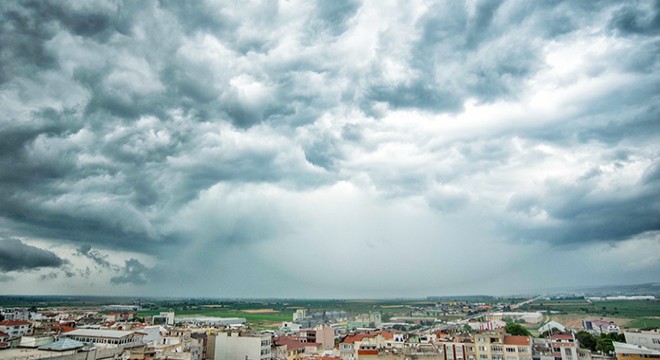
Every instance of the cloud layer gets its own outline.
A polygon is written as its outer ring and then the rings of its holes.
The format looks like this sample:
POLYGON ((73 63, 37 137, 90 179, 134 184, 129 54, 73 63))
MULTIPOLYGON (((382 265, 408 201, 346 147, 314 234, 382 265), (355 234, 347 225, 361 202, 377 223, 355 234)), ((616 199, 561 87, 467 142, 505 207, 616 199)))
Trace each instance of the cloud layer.
MULTIPOLYGON (((0 269, 7 272, 16 271, 23 271, 41 268, 49 268, 59 267, 66 263, 65 261, 52 252, 44 249, 28 245, 16 239, 4 239, 0 241, 0 269)), ((2 277, 3 281, 9 279, 8 274, 2 277)))
MULTIPOLYGON (((660 241, 660 172, 659 51, 660 10, 656 1, 582 3, 493 1, 440 2, 419 0, 405 3, 373 1, 252 1, 237 3, 158 1, 137 3, 118 1, 30 1, 0 5, 0 140, 0 224, 4 235, 23 238, 22 247, 51 244, 54 258, 70 262, 49 281, 68 279, 82 286, 93 274, 103 280, 89 291, 108 294, 125 287, 138 294, 172 294, 171 287, 183 295, 272 296, 368 296, 423 295, 433 292, 506 292, 537 288, 550 279, 540 270, 515 275, 507 264, 532 265, 549 257, 565 268, 580 269, 585 282, 611 283, 613 274, 567 253, 644 255, 637 243, 660 241), (364 283, 392 265, 397 268, 387 289, 364 283), (199 272, 217 273, 212 289, 202 284, 199 272), (480 279, 485 262, 492 265, 493 282, 480 279), (433 275, 437 282, 411 281, 420 274, 433 275), (464 262, 452 254, 459 254, 474 266, 459 270, 464 262), (495 285, 514 276, 519 285, 495 285), (299 267, 316 269, 302 274, 299 267)), ((660 264, 651 258, 644 267, 629 269, 616 281, 655 280, 660 264)), ((11 292, 21 292, 40 279, 14 273, 1 279, 11 292)), ((6 271, 21 271, 28 268, 6 265, 6 271)))

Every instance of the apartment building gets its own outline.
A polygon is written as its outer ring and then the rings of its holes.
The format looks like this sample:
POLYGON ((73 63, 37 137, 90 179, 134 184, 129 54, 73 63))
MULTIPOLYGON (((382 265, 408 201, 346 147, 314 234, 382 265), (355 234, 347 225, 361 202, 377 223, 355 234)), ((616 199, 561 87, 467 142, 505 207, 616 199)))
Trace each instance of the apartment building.
POLYGON ((532 348, 531 337, 527 336, 517 336, 507 335, 502 331, 489 331, 474 335, 475 356, 477 360, 532 360, 532 348))
POLYGON ((32 333, 33 327, 32 323, 28 321, 20 320, 5 320, 0 322, 0 332, 6 333, 9 337, 9 339, 15 339, 20 337, 24 335, 28 335, 32 333))
POLYGON ((453 338, 451 339, 441 339, 436 343, 438 347, 444 355, 444 360, 476 360, 475 348, 475 344, 473 343, 471 338, 453 338))
POLYGON ((215 338, 216 344, 214 358, 217 360, 271 360, 271 335, 266 333, 261 333, 249 331, 228 331, 217 333, 215 338))
POLYGON ((579 353, 578 355, 579 344, 573 333, 565 333, 561 334, 556 334, 549 336, 550 344, 553 354, 554 360, 578 360, 579 353))

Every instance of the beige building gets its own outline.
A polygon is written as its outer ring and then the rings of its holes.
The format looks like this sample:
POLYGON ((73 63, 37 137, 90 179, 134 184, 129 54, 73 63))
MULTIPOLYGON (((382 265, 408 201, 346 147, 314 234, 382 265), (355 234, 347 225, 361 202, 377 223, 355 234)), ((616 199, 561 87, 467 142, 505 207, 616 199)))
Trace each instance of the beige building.
POLYGON ((502 331, 489 331, 474 335, 474 343, 476 360, 532 360, 532 345, 530 336, 513 336, 504 334, 502 331))

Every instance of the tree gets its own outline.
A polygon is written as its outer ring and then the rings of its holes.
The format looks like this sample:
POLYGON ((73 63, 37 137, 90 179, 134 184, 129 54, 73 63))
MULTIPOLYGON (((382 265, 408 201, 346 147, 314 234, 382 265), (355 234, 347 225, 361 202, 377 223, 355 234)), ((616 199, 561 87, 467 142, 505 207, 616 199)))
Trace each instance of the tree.
POLYGON ((592 351, 596 351, 596 338, 590 333, 586 331, 581 331, 577 332, 576 337, 579 343, 581 348, 588 349, 592 351))
POLYGON ((519 324, 513 323, 512 324, 511 322, 506 324, 505 329, 506 333, 513 335, 517 335, 528 336, 532 334, 523 326, 519 324))
POLYGON ((596 350, 602 351, 604 353, 608 354, 614 352, 614 347, 612 342, 614 341, 621 342, 625 342, 625 338, 623 334, 613 333, 607 334, 603 333, 597 338, 596 343, 596 350))

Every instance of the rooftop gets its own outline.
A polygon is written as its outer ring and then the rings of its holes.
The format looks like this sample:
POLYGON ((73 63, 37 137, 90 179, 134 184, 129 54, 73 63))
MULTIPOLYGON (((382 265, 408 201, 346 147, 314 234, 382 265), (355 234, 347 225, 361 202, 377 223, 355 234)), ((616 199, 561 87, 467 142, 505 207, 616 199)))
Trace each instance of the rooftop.
POLYGON ((77 329, 66 333, 62 336, 81 336, 94 337, 115 338, 119 338, 127 336, 134 333, 133 331, 108 330, 87 329, 77 329))
POLYGON ((530 337, 528 336, 514 336, 508 335, 510 336, 504 336, 503 340, 503 344, 510 345, 526 345, 524 346, 530 345, 530 337))
POLYGON ((82 348, 85 345, 82 342, 75 340, 67 338, 64 338, 52 343, 44 345, 39 347, 39 350, 64 351, 82 348))
POLYGON ((628 354, 637 354, 656 355, 660 355, 660 351, 647 348, 642 346, 631 344, 617 342, 613 342, 614 347, 617 354, 621 353, 628 354))
POLYGON ((27 325, 31 325, 31 322, 22 320, 5 320, 0 322, 0 326, 8 326, 27 325))

